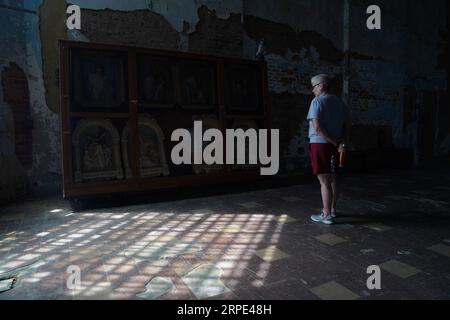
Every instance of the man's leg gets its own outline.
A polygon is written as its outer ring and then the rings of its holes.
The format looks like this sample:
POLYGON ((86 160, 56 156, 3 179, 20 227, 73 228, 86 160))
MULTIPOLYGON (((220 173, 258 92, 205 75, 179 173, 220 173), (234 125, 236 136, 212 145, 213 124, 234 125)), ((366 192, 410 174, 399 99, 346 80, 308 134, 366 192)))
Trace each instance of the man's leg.
POLYGON ((337 203, 339 196, 338 182, 337 179, 336 175, 331 175, 331 179, 332 195, 332 209, 336 210, 337 203))
POLYGON ((323 205, 323 212, 325 216, 329 216, 331 213, 331 209, 333 194, 331 182, 332 181, 331 176, 333 175, 325 174, 319 174, 318 177, 319 181, 321 185, 321 193, 323 205))

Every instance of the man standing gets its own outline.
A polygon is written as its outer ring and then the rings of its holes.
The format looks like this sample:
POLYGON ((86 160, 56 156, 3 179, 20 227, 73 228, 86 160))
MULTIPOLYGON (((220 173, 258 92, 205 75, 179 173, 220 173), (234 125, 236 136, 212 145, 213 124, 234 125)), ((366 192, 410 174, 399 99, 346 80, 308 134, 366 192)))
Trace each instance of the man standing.
POLYGON ((346 123, 346 109, 344 104, 341 99, 328 93, 329 85, 329 77, 324 74, 320 74, 311 79, 312 92, 316 95, 311 104, 307 119, 309 121, 310 159, 314 175, 317 175, 319 181, 321 186, 321 193, 323 205, 323 209, 322 213, 316 215, 312 215, 311 219, 315 222, 327 224, 333 224, 333 220, 336 216, 336 206, 338 198, 338 191, 336 177, 336 171, 338 166, 339 152, 345 151, 345 142, 348 136, 348 123, 346 123))

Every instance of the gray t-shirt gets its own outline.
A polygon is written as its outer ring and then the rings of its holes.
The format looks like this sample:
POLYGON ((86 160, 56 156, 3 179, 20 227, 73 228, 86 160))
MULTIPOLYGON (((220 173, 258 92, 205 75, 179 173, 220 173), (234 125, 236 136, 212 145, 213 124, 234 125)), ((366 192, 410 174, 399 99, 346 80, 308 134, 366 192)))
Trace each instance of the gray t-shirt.
POLYGON ((328 143, 323 137, 318 134, 313 125, 311 119, 317 119, 321 127, 332 137, 336 139, 340 139, 344 137, 344 127, 346 115, 346 109, 344 104, 341 99, 333 95, 325 94, 314 98, 311 104, 307 118, 309 122, 309 133, 310 143, 315 143, 324 144, 328 143))

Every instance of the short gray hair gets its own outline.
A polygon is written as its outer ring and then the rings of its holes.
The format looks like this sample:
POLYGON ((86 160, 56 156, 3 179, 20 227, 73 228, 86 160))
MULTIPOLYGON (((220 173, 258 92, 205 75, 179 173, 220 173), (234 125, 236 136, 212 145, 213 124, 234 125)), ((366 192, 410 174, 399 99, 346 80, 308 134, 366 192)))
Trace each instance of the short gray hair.
POLYGON ((311 84, 314 86, 320 84, 324 84, 325 87, 328 87, 329 83, 329 76, 325 74, 318 74, 320 75, 313 76, 311 79, 311 84))

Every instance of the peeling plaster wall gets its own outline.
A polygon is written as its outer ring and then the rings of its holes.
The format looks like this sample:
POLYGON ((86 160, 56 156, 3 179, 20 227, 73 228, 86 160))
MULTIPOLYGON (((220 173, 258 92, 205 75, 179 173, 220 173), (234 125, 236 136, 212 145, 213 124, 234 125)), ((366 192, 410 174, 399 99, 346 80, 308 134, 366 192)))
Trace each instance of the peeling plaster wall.
MULTIPOLYGON (((305 120, 313 96, 309 88, 311 75, 321 73, 328 73, 333 79, 334 88, 333 93, 340 95, 342 90, 342 63, 344 55, 337 44, 335 38, 331 39, 312 28, 300 29, 298 17, 309 12, 310 3, 290 2, 298 11, 293 10, 290 6, 278 6, 272 1, 267 1, 265 6, 256 6, 252 0, 245 5, 244 27, 245 37, 244 50, 246 57, 252 58, 256 49, 256 42, 260 39, 265 39, 267 55, 269 89, 271 93, 273 124, 275 128, 280 128, 280 143, 282 170, 288 172, 305 170, 309 163, 307 124, 305 120), (280 23, 282 15, 290 24, 280 23)), ((309 19, 313 25, 317 22, 313 19, 309 19)), ((336 10, 340 10, 341 5, 337 4, 336 10)), ((334 34, 339 37, 339 31, 334 34)))
MULTIPOLYGON (((418 92, 417 103, 413 108, 422 108, 421 95, 431 91, 437 95, 446 90, 446 72, 437 68, 439 33, 446 28, 445 1, 420 1, 410 2, 406 0, 392 1, 377 1, 382 9, 382 31, 369 31, 366 27, 366 8, 373 3, 369 1, 350 1, 350 65, 349 108, 356 133, 365 139, 365 144, 355 143, 353 148, 376 149, 380 144, 380 136, 388 135, 382 142, 398 148, 414 148, 417 164, 419 125, 418 116, 412 119, 405 125, 404 113, 405 88, 412 87, 418 92)), ((345 67, 344 62, 344 1, 330 1, 326 0, 310 1, 306 0, 264 1, 250 0, 245 2, 244 17, 245 34, 244 39, 244 56, 251 58, 255 51, 257 40, 264 38, 266 42, 269 79, 275 123, 288 124, 280 129, 281 147, 285 152, 289 170, 308 165, 308 153, 304 147, 307 143, 305 115, 312 97, 308 88, 310 76, 324 71, 336 79, 335 93, 340 94, 345 67), (297 131, 293 132, 294 121, 289 117, 294 117, 299 125, 297 131), (286 106, 289 95, 295 108, 286 106), (298 108, 303 112, 292 112, 298 108), (286 149, 286 139, 290 140, 286 149), (304 36, 309 33, 313 38, 304 36)), ((435 156, 449 149, 445 134, 440 133, 438 141, 430 141, 438 146, 435 156)))
POLYGON ((39 9, 42 48, 44 60, 41 56, 37 57, 43 61, 47 103, 50 109, 55 112, 59 112, 58 85, 55 76, 58 72, 58 55, 57 40, 62 39, 111 43, 142 46, 164 49, 199 52, 205 53, 240 56, 242 52, 242 34, 241 30, 242 0, 215 1, 207 0, 187 0, 183 1, 169 0, 134 0, 128 1, 114 0, 74 0, 67 3, 79 5, 82 10, 81 31, 66 31, 65 22, 65 10, 66 2, 62 0, 27 0, 30 8, 39 9), (216 28, 216 32, 209 31, 216 28), (202 17, 204 22, 199 21, 202 17))
MULTIPOLYGON (((36 15, 29 14, 25 16, 26 22, 25 30, 27 34, 26 41, 26 66, 29 82, 30 98, 33 121, 33 147, 34 151, 33 160, 33 167, 32 171, 29 175, 32 182, 39 186, 41 183, 40 177, 44 176, 50 173, 57 174, 61 173, 60 154, 59 115, 54 112, 55 101, 49 100, 51 104, 48 103, 46 98, 47 88, 44 82, 49 76, 54 87, 58 81, 57 74, 58 65, 49 69, 56 73, 49 75, 44 72, 42 54, 47 54, 42 45, 40 30, 39 10, 42 3, 40 0, 24 0, 24 8, 36 11, 36 15)), ((58 29, 58 15, 60 20, 62 15, 58 12, 56 15, 52 15, 48 18, 53 22, 53 29, 58 29)), ((51 94, 54 100, 59 99, 59 96, 54 89, 51 94)), ((50 56, 55 60, 59 59, 57 54, 50 56)), ((57 49, 56 42, 52 48, 57 49)))
POLYGON ((115 0, 74 0, 69 3, 79 5, 81 8, 97 10, 109 9, 113 10, 126 11, 140 10, 145 9, 161 15, 179 32, 185 31, 185 22, 190 26, 188 32, 194 31, 194 26, 198 23, 199 19, 197 12, 198 8, 204 5, 211 10, 215 10, 218 17, 222 19, 227 19, 231 13, 242 13, 242 0, 185 0, 181 1, 177 0, 129 0, 125 1, 115 0))
MULTIPOLYGON (((119 24, 110 23, 108 26, 114 30, 103 30, 109 32, 109 36, 96 37, 94 41, 107 42, 125 31, 119 29, 124 26, 129 29, 128 36, 134 37, 133 27, 137 27, 135 22, 139 20, 140 26, 137 32, 146 32, 150 33, 146 42, 129 40, 129 42, 123 37, 115 43, 132 44, 144 44, 148 46, 152 46, 151 36, 162 37, 156 33, 162 28, 154 23, 162 19, 161 24, 167 24, 173 31, 178 39, 178 45, 164 45, 163 42, 156 41, 156 48, 178 49, 182 51, 189 51, 202 52, 197 35, 203 25, 198 26, 203 14, 203 20, 209 16, 212 16, 207 27, 221 26, 221 32, 227 33, 230 26, 236 29, 236 21, 240 23, 243 5, 241 0, 216 1, 208 0, 187 0, 183 1, 171 0, 152 0, 114 1, 96 0, 92 1, 74 0, 69 3, 78 5, 88 13, 101 15, 103 11, 107 15, 130 15, 124 19, 111 19, 119 24), (140 15, 129 23, 125 23, 125 19, 131 19, 136 14, 140 15), (190 37, 192 33, 194 44, 190 45, 190 37), (227 23, 231 16, 232 21, 227 23), (160 17, 155 19, 156 15, 160 17)), ((226 44, 227 37, 218 41, 216 36, 208 40, 217 42, 203 47, 207 47, 219 49, 226 44)), ((91 26, 93 21, 87 20, 85 26, 91 26)), ((236 51, 224 50, 223 54, 236 51)), ((241 47, 238 55, 241 55, 241 47)), ((92 41, 87 34, 88 39, 92 41)), ((100 33, 102 30, 97 29, 100 33)))
MULTIPOLYGON (((12 106, 4 100, 6 95, 3 91, 3 84, 0 87, 0 183, 0 202, 11 199, 22 193, 20 191, 25 189, 27 183, 26 172, 16 155, 16 144, 15 137, 14 116, 12 106)), ((22 14, 13 12, 7 12, 4 10, 0 10, 0 20, 5 27, 0 29, 0 42, 7 45, 0 46, 0 75, 4 76, 4 71, 13 63, 21 70, 26 70, 26 46, 25 19, 22 14)), ((9 1, 2 1, 1 4, 12 5, 13 3, 9 1)), ((22 5, 21 1, 15 1, 15 4, 22 5)))
POLYGON ((243 42, 242 33, 241 14, 231 13, 228 18, 224 19, 217 16, 214 10, 210 10, 205 6, 203 6, 198 9, 199 22, 195 26, 195 31, 189 34, 189 51, 204 54, 241 57, 242 55, 243 42))
POLYGON ((107 26, 101 24, 102 19, 110 21, 113 17, 131 26, 135 25, 135 16, 140 14, 142 23, 142 35, 148 34, 146 38, 137 34, 131 28, 126 38, 134 37, 126 43, 154 47, 158 47, 148 30, 154 28, 151 24, 158 15, 161 24, 166 24, 166 29, 171 29, 172 36, 161 39, 161 48, 185 50, 189 50, 189 34, 195 31, 195 27, 199 21, 198 10, 206 3, 217 21, 229 19, 233 11, 240 17, 242 9, 242 0, 234 1, 110 1, 69 1, 69 3, 80 5, 83 11, 82 24, 87 22, 86 29, 79 32, 68 32, 65 26, 66 12, 65 14, 66 2, 61 0, 30 0, 16 1, 0 0, 1 4, 35 11, 36 14, 0 9, 1 22, 6 22, 0 31, 0 40, 8 45, 0 48, 0 71, 12 62, 17 64, 27 74, 32 122, 33 168, 25 172, 14 153, 14 135, 13 116, 9 106, 3 100, 3 95, 0 89, 0 140, 2 167, 8 169, 1 172, 9 177, 2 177, 2 186, 6 199, 17 195, 16 190, 18 185, 23 189, 23 184, 39 186, 43 183, 40 178, 53 173, 61 174, 60 156, 59 105, 59 85, 58 81, 59 53, 57 40, 64 39, 91 41, 124 43, 117 38, 120 32, 107 34, 107 26), (96 26, 100 27, 95 33, 91 28, 96 26))
MULTIPOLYGON (((12 63, 18 65, 25 73, 27 80, 31 117, 28 130, 32 133, 30 142, 33 152, 32 165, 30 169, 25 170, 17 159, 15 147, 19 142, 13 140, 15 127, 10 123, 13 113, 11 106, 4 102, 2 89, 0 89, 0 156, 2 160, 2 186, 0 194, 0 201, 15 197, 26 191, 30 186, 39 185, 40 177, 52 173, 60 173, 59 120, 58 115, 50 110, 46 102, 41 53, 41 43, 39 33, 39 19, 37 14, 6 9, 0 9, 0 20, 2 24, 0 31, 0 38, 1 42, 9 45, 2 45, 0 49, 0 71, 12 63)), ((0 3, 37 12, 41 1, 24 0, 26 1, 1 1, 0 3)))
POLYGON ((96 42, 140 46, 160 49, 177 50, 179 45, 180 39, 179 33, 174 29, 164 17, 160 15, 147 10, 134 10, 129 12, 119 11, 114 11, 109 9, 101 10, 82 9, 81 13, 83 26, 82 31, 83 35, 87 37, 89 41, 96 42))
MULTIPOLYGON (((38 12, 32 14, 0 10, 1 21, 6 21, 6 28, 0 29, 0 41, 10 44, 0 48, 0 71, 13 61, 24 70, 28 80, 33 128, 33 168, 25 173, 16 168, 12 171, 36 179, 48 173, 60 173, 58 54, 57 40, 62 39, 116 43, 248 58, 253 59, 257 40, 266 39, 270 96, 273 108, 273 125, 280 128, 282 172, 303 171, 308 165, 308 146, 306 114, 313 97, 309 89, 309 79, 311 75, 324 72, 333 76, 334 94, 342 95, 345 66, 344 0, 213 0, 74 0, 66 2, 82 7, 82 31, 67 31, 65 27, 65 0, 30 0, 16 1, 0 0, 0 3, 26 8, 38 12)), ((364 147, 376 147, 379 132, 390 136, 386 140, 397 148, 413 148, 418 154, 419 112, 424 104, 423 97, 441 93, 447 89, 447 74, 438 68, 439 44, 439 31, 446 28, 445 1, 378 1, 383 10, 381 31, 369 31, 365 26, 367 16, 365 11, 371 1, 350 1, 350 64, 349 109, 357 131, 367 142, 364 147)), ((5 103, 0 89, 0 143, 2 155, 14 156, 13 130, 10 107, 5 103)), ((450 152, 450 122, 440 118, 435 144, 437 148, 436 154, 450 152)))
POLYGON ((333 45, 341 51, 343 50, 342 18, 343 6, 343 1, 317 0, 285 0, 281 1, 277 0, 245 0, 244 3, 246 15, 254 16, 264 20, 274 22, 288 26, 296 32, 307 31, 315 31, 320 34, 333 43, 333 45))

